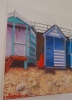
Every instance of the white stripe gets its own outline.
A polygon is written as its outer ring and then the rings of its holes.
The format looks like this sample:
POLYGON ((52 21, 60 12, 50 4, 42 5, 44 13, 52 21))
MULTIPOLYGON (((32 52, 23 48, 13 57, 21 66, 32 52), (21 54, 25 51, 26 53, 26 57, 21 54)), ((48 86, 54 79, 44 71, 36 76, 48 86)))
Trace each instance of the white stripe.
POLYGON ((54 56, 54 60, 56 57, 57 59, 60 58, 66 58, 63 56, 54 56))
POLYGON ((54 66, 64 66, 66 65, 54 64, 54 66))
POLYGON ((60 34, 56 33, 52 33, 48 34, 51 35, 60 36, 61 38, 60 34))
POLYGON ((64 53, 66 51, 62 50, 54 50, 54 52, 58 52, 59 54, 59 52, 64 53))
POLYGON ((65 61, 65 59, 54 59, 55 62, 55 60, 60 61, 65 61))
POLYGON ((56 37, 62 38, 61 37, 61 36, 54 34, 49 34, 49 36, 56 37))
POLYGON ((64 55, 66 54, 60 53, 54 53, 54 55, 64 55))
POLYGON ((54 62, 54 64, 59 64, 57 63, 65 64, 65 62, 54 62))

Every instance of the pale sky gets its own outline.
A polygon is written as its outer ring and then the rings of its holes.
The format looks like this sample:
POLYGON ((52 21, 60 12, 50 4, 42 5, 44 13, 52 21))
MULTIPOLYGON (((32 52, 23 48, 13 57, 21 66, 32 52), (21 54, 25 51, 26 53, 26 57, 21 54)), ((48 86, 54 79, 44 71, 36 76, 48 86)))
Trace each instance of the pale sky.
POLYGON ((60 27, 67 28, 67 29, 71 29, 72 30, 71 24, 72 20, 72 19, 67 18, 56 15, 49 13, 41 11, 31 8, 17 4, 14 4, 9 2, 8 5, 8 13, 10 13, 14 11, 15 10, 21 15, 27 19, 28 20, 34 22, 42 23, 45 24, 52 25, 56 24, 60 27))

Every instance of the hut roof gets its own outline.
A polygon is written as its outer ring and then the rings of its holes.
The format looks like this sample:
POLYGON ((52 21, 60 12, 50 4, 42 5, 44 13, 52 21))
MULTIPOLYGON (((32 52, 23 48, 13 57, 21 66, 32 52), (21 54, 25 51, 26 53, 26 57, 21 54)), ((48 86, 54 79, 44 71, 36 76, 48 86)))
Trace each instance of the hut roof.
POLYGON ((67 40, 65 36, 58 26, 56 25, 54 25, 46 31, 43 35, 43 37, 47 35, 55 29, 57 29, 60 35, 66 40, 67 40))
POLYGON ((26 19, 22 16, 16 11, 15 11, 11 13, 9 13, 7 18, 13 17, 17 17, 27 24, 31 26, 33 25, 26 19))
POLYGON ((13 17, 17 17, 23 21, 24 22, 31 27, 31 28, 35 33, 36 35, 37 33, 35 29, 31 23, 30 21, 29 21, 18 13, 19 12, 15 11, 13 12, 8 14, 7 18, 13 17))

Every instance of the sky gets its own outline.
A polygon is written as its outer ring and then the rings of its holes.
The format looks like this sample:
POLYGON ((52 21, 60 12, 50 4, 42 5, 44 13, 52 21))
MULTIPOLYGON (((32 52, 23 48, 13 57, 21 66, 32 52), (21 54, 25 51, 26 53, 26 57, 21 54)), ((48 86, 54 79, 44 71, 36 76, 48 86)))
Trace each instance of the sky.
MULTIPOLYGON (((7 10, 8 8, 7 13, 10 13, 14 11, 15 10, 21 15, 28 20, 32 22, 35 22, 44 24, 51 25, 51 26, 55 24, 59 26, 60 27, 68 29, 71 29, 72 31, 72 27, 71 24, 72 26, 71 22, 72 24, 72 19, 71 19, 57 15, 43 11, 42 11, 35 9, 25 6, 14 3, 9 2, 8 5, 7 10)), ((38 26, 45 27, 47 26, 41 25, 38 26)), ((66 34, 65 32, 64 34, 66 34)))

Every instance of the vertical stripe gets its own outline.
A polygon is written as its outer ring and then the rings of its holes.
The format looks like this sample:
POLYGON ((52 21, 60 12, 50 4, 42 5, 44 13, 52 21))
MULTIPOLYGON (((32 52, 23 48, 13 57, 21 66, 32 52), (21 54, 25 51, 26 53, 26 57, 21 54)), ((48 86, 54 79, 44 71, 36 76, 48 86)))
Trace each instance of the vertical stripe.
POLYGON ((15 28, 15 23, 13 23, 12 35, 12 55, 14 55, 14 40, 15 28))

